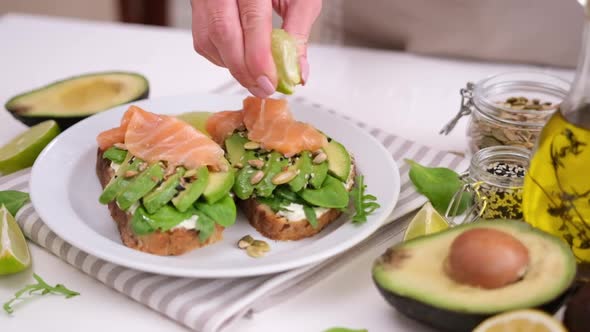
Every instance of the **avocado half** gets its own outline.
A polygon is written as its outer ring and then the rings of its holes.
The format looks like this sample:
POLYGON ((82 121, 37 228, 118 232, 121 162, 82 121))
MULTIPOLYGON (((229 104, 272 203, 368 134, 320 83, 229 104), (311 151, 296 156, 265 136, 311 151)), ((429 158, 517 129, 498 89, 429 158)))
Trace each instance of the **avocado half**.
POLYGON ((452 228, 442 232, 414 239, 397 245, 389 249, 375 261, 372 273, 373 279, 378 289, 385 299, 402 314, 442 331, 465 332, 471 331, 484 320, 498 313, 523 308, 536 308, 553 314, 559 309, 568 296, 576 274, 576 260, 567 244, 558 238, 534 228, 521 221, 503 221, 497 220, 477 222, 452 228), (479 227, 496 229, 512 235, 521 241, 529 251, 530 263, 526 272, 522 279, 510 285, 495 289, 485 289, 457 283, 444 273, 444 264, 453 240, 464 231, 479 227))
POLYGON ((119 105, 147 98, 149 94, 149 82, 145 77, 139 74, 130 72, 100 72, 77 76, 61 80, 11 98, 5 105, 6 109, 18 120, 29 126, 48 120, 55 120, 62 130, 91 115, 119 105))

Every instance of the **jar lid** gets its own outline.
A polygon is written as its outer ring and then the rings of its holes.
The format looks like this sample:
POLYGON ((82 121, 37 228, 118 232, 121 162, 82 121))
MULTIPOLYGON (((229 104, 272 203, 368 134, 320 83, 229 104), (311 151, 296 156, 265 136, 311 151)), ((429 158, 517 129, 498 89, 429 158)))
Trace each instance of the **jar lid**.
POLYGON ((473 102, 477 111, 481 114, 493 120, 512 125, 520 126, 543 127, 550 116, 557 110, 559 105, 568 93, 570 86, 569 82, 556 76, 539 72, 520 72, 516 71, 498 74, 481 80, 475 84, 473 95, 473 102), (531 101, 548 106, 540 109, 517 109, 521 106, 512 105, 508 100, 523 97, 531 101))

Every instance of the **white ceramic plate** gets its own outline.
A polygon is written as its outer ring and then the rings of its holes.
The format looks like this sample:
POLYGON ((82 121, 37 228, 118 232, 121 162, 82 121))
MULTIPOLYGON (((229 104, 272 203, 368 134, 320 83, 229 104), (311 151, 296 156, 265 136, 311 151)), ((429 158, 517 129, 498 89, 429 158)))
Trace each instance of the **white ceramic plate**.
MULTIPOLYGON (((366 238, 379 228, 392 211, 398 199, 400 184, 398 168, 391 156, 378 141, 355 125, 340 117, 306 105, 292 103, 291 108, 297 119, 311 123, 345 145, 354 156, 359 170, 364 174, 369 193, 376 195, 381 207, 371 215, 366 223, 359 225, 353 224, 343 216, 314 237, 294 242, 276 242, 268 239, 272 251, 264 258, 254 259, 236 247, 237 240, 248 233, 257 238, 263 238, 247 221, 243 215, 239 215, 235 225, 225 230, 223 241, 176 257, 163 257, 140 252, 124 246, 106 206, 99 204, 98 200, 101 190, 95 171, 97 145, 95 138, 101 131, 117 126, 127 107, 123 106, 96 115, 82 121, 65 131, 44 150, 37 160, 32 170, 30 186, 31 199, 37 212, 47 225, 64 240, 88 253, 119 265, 154 273, 178 276, 223 278, 259 275, 283 271, 320 261, 342 252, 366 238)), ((149 111, 162 114, 175 114, 198 110, 217 111, 241 108, 242 97, 236 96, 206 95, 191 95, 140 101, 136 104, 149 111)))

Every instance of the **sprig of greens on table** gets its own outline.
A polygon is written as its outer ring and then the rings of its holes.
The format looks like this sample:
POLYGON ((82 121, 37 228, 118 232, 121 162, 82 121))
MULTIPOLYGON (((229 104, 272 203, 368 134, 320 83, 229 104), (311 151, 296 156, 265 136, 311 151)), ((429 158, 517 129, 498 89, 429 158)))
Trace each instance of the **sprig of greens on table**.
MULTIPOLYGON (((37 283, 24 286, 24 287, 15 293, 14 297, 3 304, 3 308, 6 313, 11 314, 14 312, 14 306, 15 302, 24 300, 26 295, 33 296, 41 296, 49 294, 56 294, 63 295, 67 298, 70 298, 79 295, 79 293, 71 290, 60 284, 53 286, 47 284, 38 274, 33 274, 33 278, 37 281, 37 283)), ((4 205, 8 211, 14 217, 20 209, 30 200, 29 193, 11 190, 0 191, 0 207, 4 205)), ((0 250, 3 244, 0 241, 0 250)), ((20 229, 13 231, 21 231, 20 229)))
POLYGON ((43 296, 49 294, 56 294, 65 296, 65 298, 69 298, 80 295, 80 293, 71 290, 67 288, 63 285, 59 284, 52 286, 46 283, 41 277, 36 274, 33 274, 33 278, 38 282, 35 284, 31 284, 24 287, 20 290, 16 292, 13 298, 3 304, 3 308, 8 314, 12 314, 14 310, 13 306, 16 301, 22 301, 26 298, 23 298, 24 295, 37 296, 43 296))
MULTIPOLYGON (((456 192, 465 184, 460 178, 459 174, 449 168, 439 167, 427 167, 409 159, 404 160, 410 165, 409 177, 419 193, 426 196, 433 206, 441 215, 445 215, 449 205, 456 192)), ((468 193, 464 193, 454 215, 460 215, 470 206, 472 199, 472 195, 468 193)))

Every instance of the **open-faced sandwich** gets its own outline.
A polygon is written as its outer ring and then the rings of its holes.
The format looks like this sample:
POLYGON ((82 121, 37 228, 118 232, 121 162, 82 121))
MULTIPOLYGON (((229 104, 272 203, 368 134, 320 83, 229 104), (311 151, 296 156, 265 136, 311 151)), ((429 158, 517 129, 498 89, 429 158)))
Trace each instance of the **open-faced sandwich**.
POLYGON ((174 117, 152 114, 132 105, 122 118, 120 126, 103 132, 97 137, 98 151, 96 171, 103 188, 99 201, 108 205, 112 217, 116 222, 123 242, 126 246, 145 252, 161 255, 177 255, 221 240, 224 228, 234 224, 236 217, 236 207, 230 192, 234 182, 234 172, 225 158, 223 149, 207 136, 184 122, 174 117))
MULTIPOLYGON (((285 100, 249 97, 244 100, 242 110, 215 113, 208 118, 206 126, 208 132, 216 142, 223 146, 228 160, 237 172, 233 190, 251 225, 268 238, 279 240, 297 240, 316 234, 333 221, 349 206, 349 192, 353 187, 355 180, 355 168, 352 158, 343 145, 327 136, 309 124, 296 121, 293 117, 285 100)), ((370 209, 374 210, 376 203, 371 203, 370 209)))

